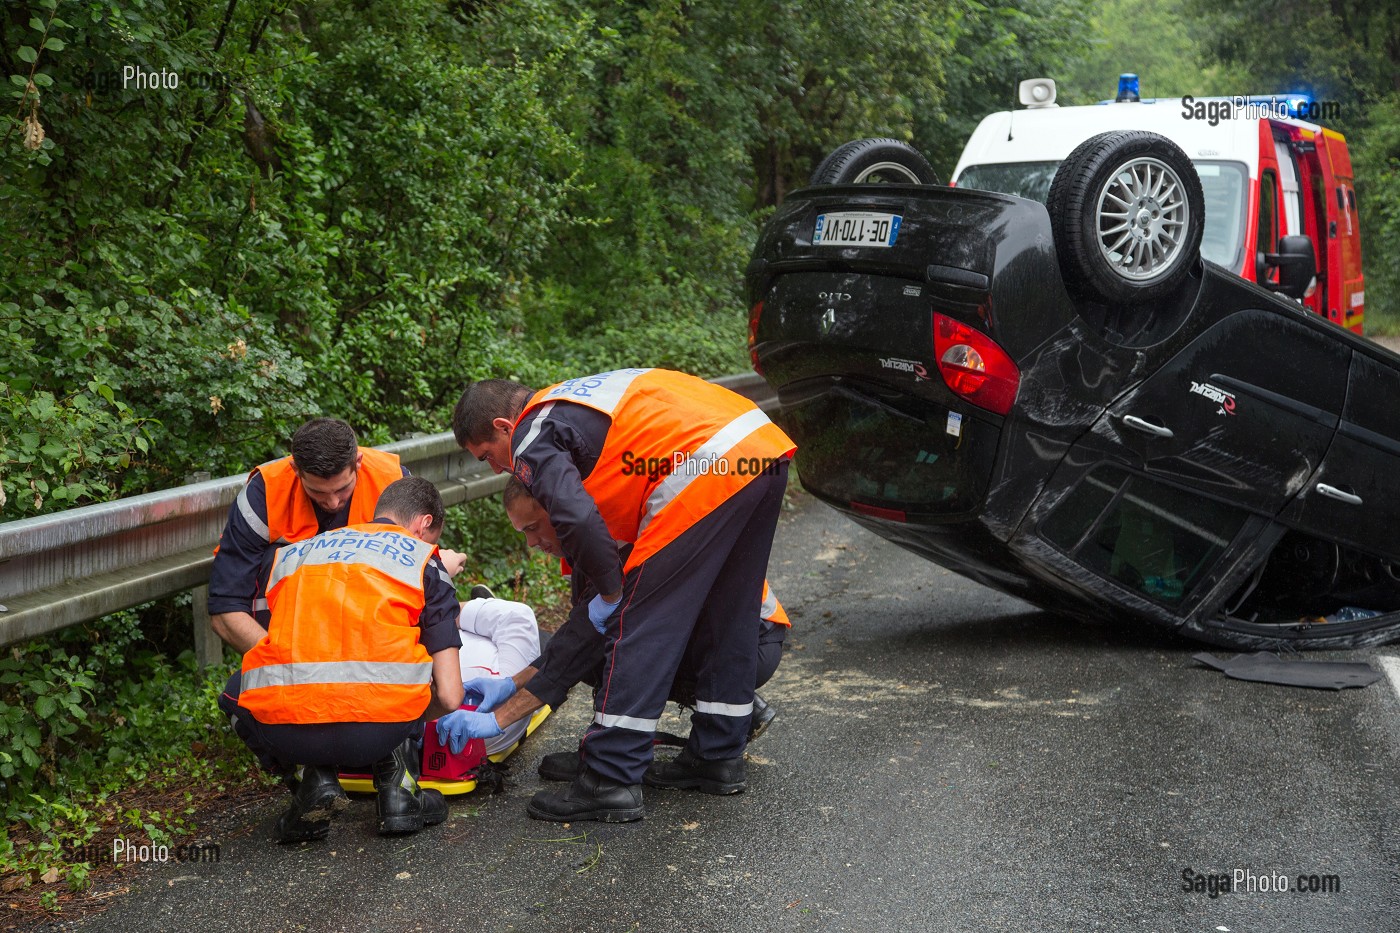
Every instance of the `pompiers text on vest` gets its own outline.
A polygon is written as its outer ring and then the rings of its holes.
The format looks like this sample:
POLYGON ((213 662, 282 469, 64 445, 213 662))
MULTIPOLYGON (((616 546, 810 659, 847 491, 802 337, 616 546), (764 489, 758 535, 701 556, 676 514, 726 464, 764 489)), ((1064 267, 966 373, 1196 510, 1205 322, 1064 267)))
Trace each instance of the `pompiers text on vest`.
POLYGON ((621 473, 626 476, 644 476, 650 481, 675 474, 690 476, 719 475, 757 476, 775 471, 785 459, 781 457, 738 457, 729 459, 717 454, 693 454, 679 450, 668 457, 641 457, 630 451, 624 451, 621 456, 621 473))

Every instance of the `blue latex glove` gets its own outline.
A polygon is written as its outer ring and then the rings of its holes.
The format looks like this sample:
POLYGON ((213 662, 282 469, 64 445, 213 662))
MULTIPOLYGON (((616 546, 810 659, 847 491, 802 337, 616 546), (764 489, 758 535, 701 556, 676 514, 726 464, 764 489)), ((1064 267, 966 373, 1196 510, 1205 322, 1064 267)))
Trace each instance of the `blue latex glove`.
POLYGON ((478 677, 464 683, 464 689, 467 694, 475 694, 481 698, 476 705, 478 712, 490 712, 516 693, 516 686, 510 678, 478 677))
POLYGON ((486 739, 500 735, 503 731, 493 714, 459 709, 437 720, 436 730, 439 743, 449 745, 452 754, 460 753, 469 740, 476 738, 486 739))
POLYGON ((588 613, 590 621, 595 629, 601 634, 605 633, 605 622, 616 610, 620 602, 609 603, 603 598, 602 593, 594 596, 588 605, 588 613))

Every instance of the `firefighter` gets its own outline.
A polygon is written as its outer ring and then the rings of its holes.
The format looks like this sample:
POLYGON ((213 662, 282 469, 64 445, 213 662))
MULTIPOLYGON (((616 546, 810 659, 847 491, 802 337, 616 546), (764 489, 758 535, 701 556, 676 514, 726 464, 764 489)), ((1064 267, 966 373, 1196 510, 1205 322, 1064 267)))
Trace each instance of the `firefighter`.
POLYGON ((277 550, 264 579, 270 616, 267 631, 251 618, 238 619, 229 629, 229 643, 243 654, 242 670, 231 677, 219 702, 235 730, 268 770, 289 779, 293 801, 276 825, 276 840, 282 843, 324 839, 332 817, 349 803, 337 780, 340 765, 372 760, 380 834, 408 833, 443 821, 448 809, 439 791, 419 788, 420 759, 416 740, 421 738, 425 711, 430 719, 460 706, 464 695, 459 666, 456 592, 435 547, 442 530, 444 507, 436 488, 426 478, 406 477, 391 484, 381 493, 374 521, 350 525, 277 550))
POLYGON ((743 754, 752 713, 757 653, 751 622, 759 613, 763 582, 794 443, 751 402, 694 376, 660 369, 627 369, 570 380, 537 392, 505 379, 470 384, 454 409, 453 430, 458 443, 499 472, 512 472, 545 509, 571 566, 596 592, 585 608, 590 622, 604 636, 606 662, 592 722, 581 744, 583 769, 564 793, 537 793, 527 810, 535 819, 626 821, 644 817, 641 783, 731 794, 747 788, 743 754), (652 739, 678 668, 689 647, 696 661, 696 710, 688 743, 676 760, 652 766, 652 739), (624 563, 618 542, 632 545, 624 563))
MULTIPOLYGON (((530 715, 546 704, 557 710, 575 683, 586 682, 596 689, 602 679, 604 639, 588 621, 586 608, 594 593, 581 577, 573 575, 565 561, 564 568, 573 585, 572 610, 566 622, 555 632, 542 654, 503 678, 475 678, 464 685, 487 698, 473 711, 458 711, 439 721, 439 742, 451 742, 454 753, 469 740, 522 727, 530 715)), ((545 512, 518 480, 511 478, 501 497, 511 524, 526 537, 527 545, 559 559, 564 557, 558 537, 545 512)), ((757 629, 758 663, 754 689, 764 686, 777 670, 790 620, 766 580, 757 629)), ((573 780, 579 773, 578 751, 546 754, 539 764, 539 775, 548 780, 573 780)), ((695 701, 695 659, 689 651, 672 685, 669 700, 693 709, 695 701)), ((775 717, 776 712, 756 692, 747 740, 756 739, 775 717)), ((504 736, 489 739, 501 742, 504 736)))
POLYGON ((256 620, 265 628, 267 623, 266 599, 260 584, 260 573, 275 548, 285 543, 302 541, 318 533, 372 520, 377 496, 386 486, 407 474, 396 455, 358 446, 352 426, 338 419, 315 418, 300 426, 291 439, 291 455, 254 469, 230 509, 211 570, 208 601, 212 630, 227 642, 227 633, 241 622, 256 620))

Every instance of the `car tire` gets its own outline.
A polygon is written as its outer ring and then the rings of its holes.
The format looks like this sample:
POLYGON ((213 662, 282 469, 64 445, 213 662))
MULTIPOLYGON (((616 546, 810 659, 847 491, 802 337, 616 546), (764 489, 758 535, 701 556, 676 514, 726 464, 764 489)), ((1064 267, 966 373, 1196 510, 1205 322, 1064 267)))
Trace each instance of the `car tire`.
POLYGON ((1108 304, 1154 302, 1171 294, 1198 264, 1204 224, 1204 200, 1200 180, 1188 156, 1165 136, 1143 131, 1114 131, 1093 136, 1074 149, 1057 170, 1047 200, 1054 241, 1065 285, 1078 298, 1108 304))
POLYGON ((849 142, 837 148, 826 157, 811 175, 809 184, 818 185, 885 183, 938 185, 937 175, 921 152, 907 144, 890 138, 870 138, 849 142))

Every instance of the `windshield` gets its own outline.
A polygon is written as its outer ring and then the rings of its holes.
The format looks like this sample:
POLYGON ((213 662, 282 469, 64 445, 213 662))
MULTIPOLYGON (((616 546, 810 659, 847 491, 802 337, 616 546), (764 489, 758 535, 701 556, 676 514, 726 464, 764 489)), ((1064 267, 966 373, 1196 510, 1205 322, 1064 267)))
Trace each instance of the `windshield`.
MULTIPOLYGON (((1239 162, 1197 160, 1193 162, 1201 179, 1205 204, 1205 223, 1201 251, 1203 257, 1237 273, 1242 269, 1242 250, 1245 225, 1245 200, 1247 176, 1245 166, 1239 162)), ((1045 202, 1059 162, 1027 162, 967 166, 955 181, 958 187, 1003 193, 1045 202)))

